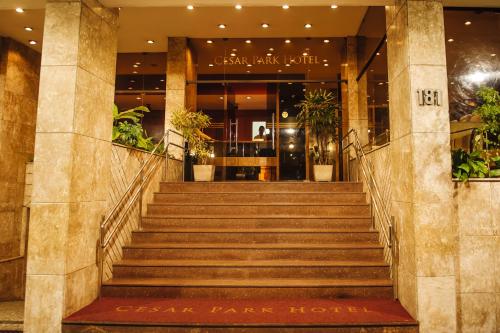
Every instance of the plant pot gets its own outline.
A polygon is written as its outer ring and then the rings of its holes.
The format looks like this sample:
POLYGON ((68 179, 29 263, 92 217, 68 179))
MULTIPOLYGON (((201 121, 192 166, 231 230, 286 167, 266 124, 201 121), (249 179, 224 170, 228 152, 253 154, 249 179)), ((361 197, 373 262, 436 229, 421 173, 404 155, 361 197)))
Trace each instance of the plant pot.
POLYGON ((193 165, 194 173, 194 180, 197 182, 209 182, 214 181, 215 169, 215 165, 193 165))
POLYGON ((315 181, 322 182, 328 182, 332 181, 333 173, 333 165, 314 165, 313 167, 314 177, 315 181))

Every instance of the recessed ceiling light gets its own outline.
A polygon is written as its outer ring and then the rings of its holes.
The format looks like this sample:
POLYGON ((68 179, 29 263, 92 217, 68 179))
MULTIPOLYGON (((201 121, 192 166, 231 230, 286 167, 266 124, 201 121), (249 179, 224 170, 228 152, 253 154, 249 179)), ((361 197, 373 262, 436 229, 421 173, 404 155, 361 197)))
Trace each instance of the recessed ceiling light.
POLYGON ((272 53, 267 53, 267 56, 270 56, 268 57, 272 56, 272 53))
POLYGON ((136 64, 133 65, 134 68, 138 68, 140 66, 136 64))
POLYGON ((18 13, 24 13, 24 9, 19 7, 14 10, 18 13))
POLYGON ((159 87, 155 87, 155 90, 159 90, 160 88, 159 87))
POLYGON ((160 82, 164 82, 165 80, 164 79, 160 79, 160 82))
POLYGON ((147 40, 147 43, 149 44, 153 44, 156 42, 153 40, 147 40))
POLYGON ((326 44, 330 43, 330 40, 328 39, 326 39, 322 41, 326 44))
POLYGON ((307 29, 308 29, 312 28, 312 25, 308 23, 303 26, 307 29))
POLYGON ((135 64, 139 66, 140 64, 141 66, 141 62, 136 62, 135 64))
POLYGON ((236 52, 235 54, 234 52, 229 55, 232 57, 236 57, 236 52))
POLYGON ((192 5, 187 5, 187 9, 190 10, 194 10, 194 6, 192 5))
POLYGON ((207 66, 211 67, 214 67, 214 64, 211 63, 207 66))
POLYGON ((262 28, 269 28, 269 24, 265 23, 262 23, 261 27, 262 25, 262 28))
POLYGON ((470 21, 466 21, 464 24, 467 26, 471 25, 473 23, 470 21))
POLYGON ((247 70, 246 73, 251 73, 251 71, 249 70, 247 70))
POLYGON ((211 40, 207 40, 206 42, 207 44, 211 44, 214 42, 211 40))
POLYGON ((323 63, 324 61, 325 63, 329 61, 327 59, 323 59, 323 63))
POLYGON ((243 8, 241 4, 236 4, 235 7, 235 9, 240 10, 243 8))
POLYGON ((306 56, 309 54, 307 52, 302 52, 304 53, 301 55, 306 56))
POLYGON ((29 44, 31 45, 35 45, 38 43, 34 40, 29 40, 29 44))
POLYGON ((224 24, 219 24, 218 27, 220 29, 226 29, 226 25, 224 24))
POLYGON ((280 69, 278 69, 278 73, 281 73, 283 71, 280 69))
POLYGON ((220 96, 219 99, 222 100, 225 98, 222 96, 220 96))
POLYGON ((449 38, 447 41, 451 43, 452 42, 454 42, 454 39, 453 38, 449 38))
POLYGON ((24 30, 29 32, 33 31, 33 28, 31 27, 25 27, 24 30))
POLYGON ((378 85, 381 86, 385 84, 383 82, 379 82, 378 85))
POLYGON ((250 96, 246 96, 246 99, 249 100, 253 97, 250 96))
POLYGON ((253 42, 250 40, 246 40, 245 43, 250 44, 253 42))
POLYGON ((136 97, 136 100, 141 100, 143 98, 139 97, 136 97))
POLYGON ((292 66, 288 63, 284 65, 287 67, 289 67, 292 66))
POLYGON ((132 87, 128 87, 129 90, 132 90, 134 88, 132 87))
POLYGON ((272 52, 274 51, 274 48, 270 47, 272 48, 269 48, 269 51, 272 52))
POLYGON ((334 4, 332 4, 331 7, 333 9, 337 9, 338 7, 338 5, 334 4))
POLYGON ((290 42, 291 44, 291 40, 287 39, 286 38, 285 43, 289 44, 290 42))
POLYGON ((133 71, 133 74, 138 74, 138 72, 137 71, 133 71))
POLYGON ((252 67, 252 64, 247 64, 247 67, 252 67))
POLYGON ((290 8, 291 7, 287 4, 283 4, 285 5, 282 5, 282 8, 286 10, 290 8))
POLYGON ((324 66, 327 67, 330 65, 328 63, 324 63, 324 66))
POLYGON ((380 56, 380 53, 378 52, 375 54, 378 56, 380 56))
POLYGON ((495 53, 490 54, 491 57, 494 57, 498 54, 495 53))

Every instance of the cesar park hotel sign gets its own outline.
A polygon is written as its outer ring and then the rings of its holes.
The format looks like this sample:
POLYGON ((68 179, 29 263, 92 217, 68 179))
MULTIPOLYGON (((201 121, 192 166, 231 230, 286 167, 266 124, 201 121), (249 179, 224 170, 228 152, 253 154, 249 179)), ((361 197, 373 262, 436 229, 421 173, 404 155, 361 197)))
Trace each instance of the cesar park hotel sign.
POLYGON ((258 55, 250 56, 218 56, 214 57, 213 64, 220 66, 224 66, 243 65, 247 66, 266 65, 283 65, 287 66, 294 65, 318 65, 322 63, 318 56, 310 55, 306 53, 300 55, 279 55, 257 56, 258 55))

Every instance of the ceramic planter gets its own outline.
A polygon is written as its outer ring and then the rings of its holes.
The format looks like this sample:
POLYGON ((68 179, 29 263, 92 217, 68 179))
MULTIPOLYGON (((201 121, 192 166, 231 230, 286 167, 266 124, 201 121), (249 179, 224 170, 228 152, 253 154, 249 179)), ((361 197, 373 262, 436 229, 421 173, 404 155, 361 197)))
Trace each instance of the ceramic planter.
POLYGON ((215 165, 193 165, 194 173, 194 180, 197 182, 209 182, 214 181, 215 169, 215 165))
POLYGON ((315 181, 322 182, 328 182, 332 181, 333 173, 333 165, 314 165, 313 168, 315 181))

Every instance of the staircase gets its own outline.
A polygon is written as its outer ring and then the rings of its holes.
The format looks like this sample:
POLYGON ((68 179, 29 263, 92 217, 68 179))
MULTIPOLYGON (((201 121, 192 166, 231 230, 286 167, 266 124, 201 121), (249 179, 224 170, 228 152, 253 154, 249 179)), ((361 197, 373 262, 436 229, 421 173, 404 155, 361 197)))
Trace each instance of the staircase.
MULTIPOLYGON (((123 248, 123 259, 113 265, 113 279, 103 282, 102 297, 157 297, 195 299, 207 298, 229 300, 286 299, 393 298, 393 290, 389 266, 383 259, 383 248, 378 241, 378 232, 371 229, 370 209, 361 183, 298 183, 231 182, 225 183, 162 183, 142 222, 143 228, 133 232, 131 243, 123 248)), ((399 328, 391 326, 390 332, 417 332, 416 325, 403 325, 399 328)), ((362 328, 349 325, 349 330, 339 330, 334 332, 362 332, 362 328)), ((368 332, 389 332, 383 325, 368 332)), ((115 327, 109 332, 122 332, 115 327)))

